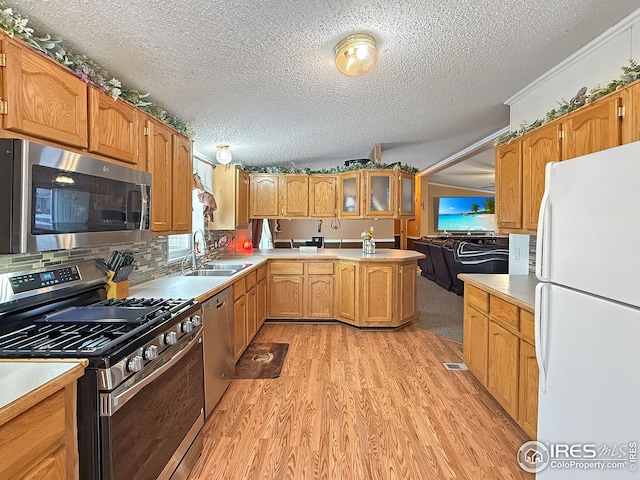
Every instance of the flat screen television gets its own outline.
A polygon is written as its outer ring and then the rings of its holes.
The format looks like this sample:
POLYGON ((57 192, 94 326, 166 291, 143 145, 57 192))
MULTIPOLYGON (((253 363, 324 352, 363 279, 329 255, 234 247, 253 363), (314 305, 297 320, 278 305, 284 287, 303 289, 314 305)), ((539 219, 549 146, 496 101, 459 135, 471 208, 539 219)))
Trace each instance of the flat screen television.
POLYGON ((436 230, 441 231, 454 232, 458 231, 469 232, 489 232, 495 230, 495 197, 436 197, 436 209, 437 213, 436 222, 436 230))

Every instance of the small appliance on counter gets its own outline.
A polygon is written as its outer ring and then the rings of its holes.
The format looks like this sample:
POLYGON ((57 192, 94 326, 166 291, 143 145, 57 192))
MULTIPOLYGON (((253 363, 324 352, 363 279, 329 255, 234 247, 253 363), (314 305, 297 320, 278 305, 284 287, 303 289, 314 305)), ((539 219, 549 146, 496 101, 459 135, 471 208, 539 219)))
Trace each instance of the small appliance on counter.
POLYGON ((324 237, 322 236, 313 236, 311 241, 306 241, 305 244, 307 246, 315 246, 319 248, 323 248, 324 246, 324 237))

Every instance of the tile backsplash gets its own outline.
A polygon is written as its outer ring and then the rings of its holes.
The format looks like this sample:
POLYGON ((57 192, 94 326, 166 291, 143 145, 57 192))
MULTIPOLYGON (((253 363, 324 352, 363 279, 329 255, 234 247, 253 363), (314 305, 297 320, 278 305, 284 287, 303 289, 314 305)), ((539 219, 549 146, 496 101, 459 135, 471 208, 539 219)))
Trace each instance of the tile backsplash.
POLYGON ((535 275, 535 267, 536 247, 536 241, 537 237, 533 235, 531 235, 529 241, 529 274, 531 275, 535 275))
MULTIPOLYGON (((131 286, 168 275, 179 272, 181 268, 181 261, 167 263, 167 250, 168 237, 154 237, 147 241, 105 245, 91 248, 81 248, 25 254, 0 255, 0 274, 23 271, 29 271, 42 268, 98 258, 107 260, 113 250, 129 250, 134 254, 136 267, 129 278, 131 286)), ((207 255, 213 256, 216 251, 221 254, 227 253, 234 244, 235 236, 233 231, 218 232, 214 231, 207 231, 207 243, 213 246, 213 240, 218 240, 219 245, 217 249, 209 248, 207 255), (219 242, 222 237, 226 237, 225 242, 219 242)))

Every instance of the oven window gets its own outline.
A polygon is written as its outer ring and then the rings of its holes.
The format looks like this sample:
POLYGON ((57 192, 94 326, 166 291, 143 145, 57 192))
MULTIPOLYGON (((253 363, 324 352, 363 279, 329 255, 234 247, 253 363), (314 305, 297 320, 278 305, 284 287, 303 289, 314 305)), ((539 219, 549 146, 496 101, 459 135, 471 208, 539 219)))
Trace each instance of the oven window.
POLYGON ((113 474, 106 477, 112 480, 155 480, 169 461, 180 444, 200 415, 204 405, 203 368, 202 343, 189 351, 179 362, 150 384, 146 386, 110 417, 103 417, 104 427, 102 434, 105 451, 103 469, 113 474))
POLYGON ((143 191, 140 185, 106 178, 66 171, 34 164, 32 174, 32 206, 31 231, 33 235, 48 234, 129 230, 139 229, 143 216, 143 191))

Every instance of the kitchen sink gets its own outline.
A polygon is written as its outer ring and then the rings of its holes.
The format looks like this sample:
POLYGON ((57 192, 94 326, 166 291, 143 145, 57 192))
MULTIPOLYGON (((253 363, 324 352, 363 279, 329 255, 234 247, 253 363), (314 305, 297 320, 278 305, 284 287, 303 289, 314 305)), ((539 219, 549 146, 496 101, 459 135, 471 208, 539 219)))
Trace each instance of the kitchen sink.
POLYGON ((238 271, 253 265, 248 263, 240 264, 230 264, 210 262, 205 264, 206 265, 206 269, 211 270, 233 270, 238 271))
POLYGON ((231 276, 240 270, 236 269, 230 269, 202 269, 189 272, 184 275, 187 276, 207 276, 226 277, 231 276))

